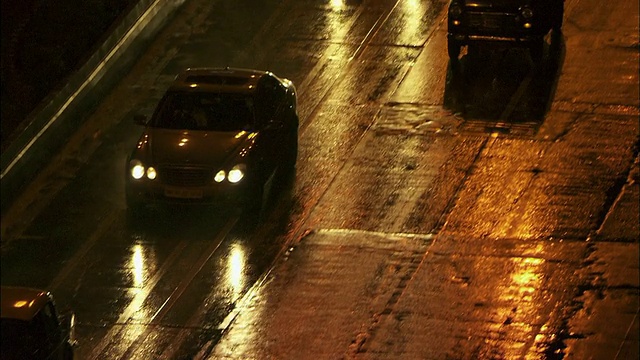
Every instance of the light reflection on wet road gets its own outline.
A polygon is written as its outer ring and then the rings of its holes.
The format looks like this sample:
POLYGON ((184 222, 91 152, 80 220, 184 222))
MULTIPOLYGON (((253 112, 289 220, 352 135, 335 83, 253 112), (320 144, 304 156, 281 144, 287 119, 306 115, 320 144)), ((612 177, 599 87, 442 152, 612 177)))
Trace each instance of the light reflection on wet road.
MULTIPOLYGON (((445 1, 291 1, 215 3, 189 0, 119 87, 102 104, 62 155, 46 180, 36 181, 24 199, 40 198, 24 211, 26 221, 9 224, 2 256, 2 282, 48 288, 78 315, 79 358, 117 359, 184 358, 548 358, 580 349, 575 343, 589 332, 578 333, 581 307, 593 292, 628 291, 623 297, 638 291, 637 280, 617 280, 604 270, 615 290, 593 277, 591 267, 601 259, 611 262, 617 253, 638 252, 637 224, 616 225, 618 212, 639 212, 626 197, 638 194, 631 163, 637 152, 637 89, 607 85, 603 69, 595 67, 592 81, 602 80, 604 99, 618 99, 619 108, 598 102, 598 90, 583 92, 578 64, 591 56, 579 42, 591 39, 569 24, 564 37, 550 42, 544 64, 534 68, 522 51, 464 54, 456 67, 448 62, 445 46, 445 1), (261 223, 226 209, 168 207, 141 221, 127 217, 121 178, 123 164, 140 131, 130 120, 134 109, 151 109, 176 72, 188 66, 230 66, 268 69, 293 80, 300 93, 301 136, 297 172, 278 179, 261 223), (622 243, 630 248, 615 248, 607 243, 622 243)), ((567 5, 579 17, 593 1, 572 0, 567 5)), ((606 47, 614 59, 637 59, 637 55, 606 47)), ((616 24, 621 33, 636 25, 616 24)), ((626 81, 637 86, 637 72, 626 81)), ((615 17, 628 11, 619 4, 615 17)))

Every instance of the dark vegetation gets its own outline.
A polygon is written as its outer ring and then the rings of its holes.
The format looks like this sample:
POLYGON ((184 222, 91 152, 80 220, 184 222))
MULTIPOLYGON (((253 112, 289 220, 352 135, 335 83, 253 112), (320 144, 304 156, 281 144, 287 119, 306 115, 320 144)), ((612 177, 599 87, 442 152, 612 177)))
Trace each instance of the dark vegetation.
POLYGON ((52 94, 63 86, 71 75, 81 67, 108 35, 111 30, 136 2, 136 0, 1 0, 1 140, 3 152, 19 131, 27 126, 30 115, 52 94))

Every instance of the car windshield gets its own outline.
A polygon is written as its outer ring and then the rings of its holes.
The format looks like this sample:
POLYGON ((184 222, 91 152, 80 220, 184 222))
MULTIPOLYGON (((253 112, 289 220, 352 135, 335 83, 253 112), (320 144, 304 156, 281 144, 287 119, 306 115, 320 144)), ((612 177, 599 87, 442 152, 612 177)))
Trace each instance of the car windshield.
POLYGON ((254 124, 253 98, 249 95, 241 94, 190 92, 170 92, 165 95, 151 121, 151 126, 159 128, 210 131, 236 131, 250 129, 254 124))

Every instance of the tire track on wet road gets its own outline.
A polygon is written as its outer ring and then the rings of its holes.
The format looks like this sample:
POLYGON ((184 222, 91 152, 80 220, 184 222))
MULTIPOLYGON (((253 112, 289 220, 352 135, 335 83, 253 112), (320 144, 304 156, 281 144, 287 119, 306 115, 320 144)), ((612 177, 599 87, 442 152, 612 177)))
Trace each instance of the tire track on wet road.
MULTIPOLYGON (((173 266, 175 262, 188 245, 184 239, 176 247, 160 269, 147 281, 146 286, 139 291, 119 317, 116 322, 91 353, 90 359, 100 359, 107 348, 112 350, 117 347, 116 343, 126 340, 126 336, 122 336, 133 315, 139 310, 142 305, 151 295, 156 285, 173 266)), ((171 294, 153 314, 148 323, 144 324, 145 328, 128 346, 122 358, 130 357, 137 350, 137 345, 143 342, 151 333, 151 326, 159 324, 162 319, 172 308, 191 282, 217 250, 237 221, 239 217, 233 217, 228 220, 223 227, 216 235, 214 239, 185 275, 180 283, 176 286, 171 294)))

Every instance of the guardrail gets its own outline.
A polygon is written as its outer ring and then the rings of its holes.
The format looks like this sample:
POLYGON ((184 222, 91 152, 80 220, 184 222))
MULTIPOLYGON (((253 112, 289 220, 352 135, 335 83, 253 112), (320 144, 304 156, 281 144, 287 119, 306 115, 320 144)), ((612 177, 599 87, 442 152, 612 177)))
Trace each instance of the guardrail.
POLYGON ((185 0, 139 0, 137 4, 123 19, 113 32, 81 68, 58 93, 47 99, 47 103, 35 114, 31 117, 29 124, 24 130, 7 148, 0 157, 0 162, 2 170, 0 178, 1 190, 1 209, 4 213, 24 189, 52 159, 65 143, 67 138, 84 122, 97 106, 96 100, 104 96, 120 81, 153 39, 185 0))

